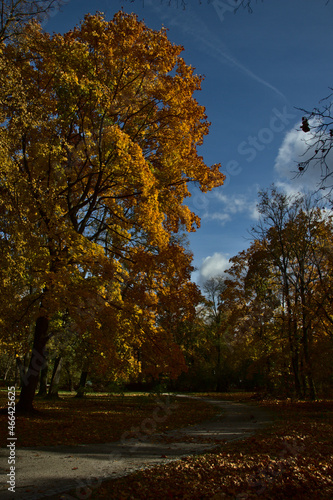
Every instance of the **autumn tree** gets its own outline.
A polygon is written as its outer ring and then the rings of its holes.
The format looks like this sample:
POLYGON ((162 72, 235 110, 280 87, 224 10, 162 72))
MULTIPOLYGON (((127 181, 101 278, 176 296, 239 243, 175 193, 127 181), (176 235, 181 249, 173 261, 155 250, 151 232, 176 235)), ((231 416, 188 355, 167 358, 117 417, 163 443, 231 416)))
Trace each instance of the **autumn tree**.
POLYGON ((316 205, 310 196, 287 196, 274 188, 260 192, 258 208, 261 218, 252 232, 254 238, 249 247, 231 259, 231 266, 226 272, 226 288, 223 293, 223 309, 226 319, 223 328, 229 327, 232 333, 229 346, 234 357, 234 366, 238 365, 238 372, 249 379, 254 384, 269 391, 282 392, 290 396, 316 398, 317 390, 322 393, 331 386, 332 368, 331 364, 332 350, 332 278, 329 270, 332 260, 331 248, 333 236, 332 216, 322 208, 316 205))
POLYGON ((93 369, 94 373, 102 375, 105 381, 114 382, 127 382, 131 380, 149 381, 158 379, 161 374, 165 379, 176 378, 183 371, 187 370, 184 359, 185 347, 182 335, 182 324, 193 320, 196 313, 196 306, 202 297, 198 288, 190 279, 193 268, 191 264, 192 254, 178 243, 177 239, 158 252, 154 251, 147 252, 144 246, 133 249, 131 262, 126 263, 128 273, 123 282, 121 290, 123 305, 120 322, 115 318, 112 327, 110 323, 110 313, 104 316, 100 314, 99 319, 102 327, 91 335, 84 334, 85 343, 89 345, 84 361, 85 371, 93 369), (104 350, 100 356, 101 346, 104 350))
POLYGON ((132 300, 141 310, 150 312, 154 326, 145 323, 146 314, 140 316, 140 327, 145 332, 154 332, 144 336, 144 340, 138 347, 140 354, 141 366, 143 373, 147 372, 156 377, 161 373, 177 376, 186 369, 181 348, 184 343, 180 333, 182 323, 190 322, 195 318, 196 308, 202 297, 197 285, 191 281, 191 273, 193 269, 191 264, 192 258, 191 252, 184 248, 176 241, 171 241, 167 247, 160 251, 158 255, 148 254, 141 248, 142 256, 135 259, 138 264, 130 273, 136 283, 128 293, 132 300), (176 362, 168 371, 166 361, 170 356, 170 349, 173 349, 176 362), (141 291, 138 287, 138 282, 143 287, 141 291))
POLYGON ((37 23, 28 23, 19 39, 1 47, 0 96, 0 111, 2 127, 0 131, 2 236, 7 269, 11 273, 10 257, 20 260, 22 285, 29 286, 30 294, 21 293, 18 300, 27 298, 35 319, 33 351, 26 384, 22 389, 18 408, 30 411, 48 337, 49 321, 56 312, 66 310, 71 318, 79 324, 85 316, 89 319, 89 330, 96 331, 101 327, 97 315, 110 313, 118 325, 126 308, 124 289, 132 263, 143 256, 157 255, 169 245, 170 236, 181 228, 192 232, 199 224, 199 218, 185 205, 184 200, 189 195, 188 184, 196 181, 203 192, 223 184, 224 175, 219 172, 219 165, 207 166, 196 152, 209 128, 204 109, 192 96, 200 87, 202 78, 193 74, 193 69, 179 56, 183 48, 168 41, 165 30, 155 31, 148 28, 134 16, 119 11, 109 23, 100 15, 87 15, 81 25, 64 35, 44 33, 37 23))
POLYGON ((293 300, 293 284, 290 279, 291 276, 289 272, 292 259, 292 243, 285 236, 285 228, 286 224, 292 224, 295 219, 299 206, 299 200, 294 200, 293 205, 288 197, 274 190, 271 192, 265 191, 260 194, 260 201, 258 207, 259 212, 261 216, 260 222, 253 232, 259 239, 267 241, 268 248, 273 266, 277 269, 279 277, 281 281, 283 328, 286 332, 290 348, 292 368, 294 376, 296 393, 300 396, 301 390, 299 352, 299 347, 297 321, 294 315, 293 300))
POLYGON ((221 275, 208 278, 202 286, 203 295, 197 302, 195 312, 190 321, 183 321, 179 327, 181 333, 179 343, 183 347, 188 367, 188 371, 180 377, 173 387, 177 390, 210 390, 221 391, 228 390, 235 381, 236 370, 234 368, 232 347, 232 332, 228 321, 229 313, 224 298, 224 293, 226 289, 225 276, 221 275))
POLYGON ((224 330, 229 329, 229 358, 232 358, 233 368, 238 377, 242 381, 241 385, 246 388, 258 388, 270 391, 277 389, 279 384, 275 379, 276 368, 281 366, 281 350, 282 342, 277 340, 277 335, 273 324, 274 314, 279 305, 278 292, 267 251, 259 240, 254 240, 248 248, 230 259, 231 266, 226 272, 225 290, 223 294, 223 310, 226 317, 223 326, 224 330))
POLYGON ((224 291, 226 287, 224 276, 214 276, 205 281, 203 285, 203 290, 207 299, 206 306, 206 326, 208 341, 211 347, 212 365, 213 374, 216 381, 216 390, 219 391, 226 387, 226 381, 224 380, 223 365, 224 352, 225 348, 223 323, 225 311, 224 312, 222 297, 224 291))
POLYGON ((308 392, 313 400, 316 394, 312 362, 313 357, 312 352, 314 341, 314 324, 318 310, 314 301, 316 293, 322 296, 318 289, 321 273, 328 279, 325 263, 328 257, 327 248, 332 238, 332 229, 330 219, 324 217, 321 209, 311 203, 311 199, 300 195, 295 197, 285 195, 274 189, 260 193, 259 211, 262 217, 261 221, 253 233, 260 237, 271 259, 271 264, 275 269, 281 284, 281 304, 282 324, 285 329, 289 343, 296 390, 297 395, 303 395, 308 392))

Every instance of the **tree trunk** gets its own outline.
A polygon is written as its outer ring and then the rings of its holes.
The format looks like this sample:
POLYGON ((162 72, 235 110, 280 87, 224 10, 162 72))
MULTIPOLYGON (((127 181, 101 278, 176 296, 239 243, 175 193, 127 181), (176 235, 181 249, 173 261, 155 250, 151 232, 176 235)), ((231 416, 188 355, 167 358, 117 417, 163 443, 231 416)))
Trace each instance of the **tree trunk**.
POLYGON ((312 366, 311 359, 309 351, 308 332, 308 328, 304 328, 303 331, 303 337, 302 339, 304 355, 305 367, 305 374, 307 381, 309 385, 309 396, 312 401, 316 401, 316 390, 315 383, 313 377, 312 370, 312 366))
POLYGON ((299 374, 299 359, 298 352, 293 352, 291 358, 292 362, 292 366, 294 377, 294 382, 295 390, 297 398, 301 398, 303 393, 299 374))
POLYGON ((47 386, 48 366, 48 361, 46 357, 45 358, 45 366, 41 369, 40 376, 40 384, 39 389, 38 396, 45 397, 47 394, 47 386))
POLYGON ((299 373, 299 349, 297 335, 297 326, 293 318, 291 301, 290 296, 290 287, 289 287, 287 270, 283 268, 283 294, 282 303, 286 305, 286 316, 283 312, 283 322, 286 322, 286 326, 289 343, 289 347, 291 356, 291 362, 292 370, 294 377, 294 386, 297 399, 300 398, 302 394, 302 391, 299 373))
POLYGON ((289 344, 291 355, 291 360, 292 370, 294 377, 294 385, 297 399, 302 396, 302 389, 300 380, 299 367, 299 350, 297 340, 297 328, 296 323, 292 321, 291 313, 290 309, 290 305, 288 303, 288 308, 287 315, 288 313, 287 324, 288 336, 289 340, 289 344))
POLYGON ((67 365, 66 368, 68 384, 68 390, 71 392, 73 392, 74 389, 73 384, 73 377, 70 369, 67 365))
POLYGON ((30 362, 27 373, 25 374, 19 400, 16 406, 17 412, 28 413, 34 412, 33 402, 38 382, 40 371, 44 367, 46 360, 44 354, 46 344, 48 339, 47 334, 49 322, 48 318, 44 316, 39 316, 36 321, 33 348, 30 362))
POLYGON ((301 354, 300 359, 300 377, 302 388, 302 399, 306 399, 307 393, 307 380, 305 375, 304 362, 304 355, 301 354))
POLYGON ((216 392, 221 392, 222 390, 222 384, 221 375, 222 377, 221 370, 221 352, 220 337, 218 337, 217 350, 217 354, 216 369, 215 374, 216 372, 216 392))
POLYGON ((22 388, 24 384, 25 379, 28 369, 28 355, 27 353, 24 355, 23 362, 21 360, 19 356, 16 356, 16 365, 18 370, 20 382, 20 388, 22 388))
POLYGON ((310 349, 311 320, 309 321, 308 315, 309 303, 308 305, 309 299, 306 293, 307 289, 304 283, 304 265, 302 262, 301 271, 302 282, 301 285, 301 291, 302 317, 302 342, 304 355, 305 373, 306 379, 309 385, 309 396, 312 401, 316 400, 316 390, 314 381, 313 376, 310 349))
POLYGON ((10 356, 8 360, 7 367, 5 369, 3 377, 3 380, 6 381, 9 373, 10 373, 11 369, 12 369, 13 361, 11 357, 10 356))
POLYGON ((81 373, 78 390, 77 389, 77 393, 75 397, 84 397, 85 387, 88 375, 88 370, 83 370, 81 373))
POLYGON ((59 388, 60 378, 62 363, 62 357, 58 356, 55 360, 50 386, 48 394, 48 398, 58 398, 59 396, 58 392, 59 388))

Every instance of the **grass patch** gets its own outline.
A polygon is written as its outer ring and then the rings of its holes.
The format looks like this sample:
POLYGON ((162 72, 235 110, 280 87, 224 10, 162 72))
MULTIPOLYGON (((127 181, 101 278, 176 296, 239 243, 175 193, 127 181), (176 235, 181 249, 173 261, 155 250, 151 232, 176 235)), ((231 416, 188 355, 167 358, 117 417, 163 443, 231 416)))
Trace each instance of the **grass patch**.
POLYGON ((240 402, 245 403, 262 399, 260 393, 254 392, 237 391, 233 392, 224 392, 218 393, 210 392, 186 393, 195 397, 210 398, 216 400, 229 401, 240 402))
MULTIPOLYGON (((150 424, 157 433, 197 423, 211 417, 216 414, 216 410, 211 406, 201 401, 150 394, 136 394, 130 393, 122 395, 96 394, 90 394, 84 398, 75 398, 71 393, 61 393, 59 399, 51 400, 36 398, 35 407, 38 411, 37 415, 29 416, 16 415, 16 421, 15 434, 17 438, 17 447, 32 447, 60 445, 71 445, 95 443, 106 443, 120 440, 125 432, 128 438, 132 428, 134 437, 136 431, 145 419, 151 419, 150 424), (165 415, 161 422, 156 423, 153 419, 154 412, 160 406, 159 415, 165 415)), ((7 443, 7 435, 8 419, 6 415, 0 415, 0 446, 5 447, 7 443)), ((5 407, 7 403, 7 391, 0 391, 0 407, 5 407)))

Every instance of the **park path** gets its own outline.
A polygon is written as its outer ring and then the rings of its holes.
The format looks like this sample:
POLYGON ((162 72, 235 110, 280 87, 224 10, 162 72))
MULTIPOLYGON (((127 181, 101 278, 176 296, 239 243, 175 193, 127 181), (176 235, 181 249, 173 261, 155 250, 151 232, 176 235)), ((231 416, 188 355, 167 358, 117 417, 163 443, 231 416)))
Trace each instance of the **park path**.
POLYGON ((4 448, 0 449, 2 462, 5 466, 1 468, 0 500, 36 500, 44 498, 61 499, 77 499, 87 497, 88 488, 93 489, 98 487, 104 479, 112 479, 129 474, 137 470, 172 461, 183 457, 208 451, 226 441, 242 439, 250 436, 257 430, 271 424, 273 415, 256 405, 202 398, 215 406, 221 411, 214 418, 196 425, 156 435, 142 434, 140 439, 125 439, 121 441, 105 444, 69 446, 60 446, 16 449, 16 489, 15 494, 8 491, 6 484, 8 450, 4 448), (61 494, 76 488, 76 494, 61 494))

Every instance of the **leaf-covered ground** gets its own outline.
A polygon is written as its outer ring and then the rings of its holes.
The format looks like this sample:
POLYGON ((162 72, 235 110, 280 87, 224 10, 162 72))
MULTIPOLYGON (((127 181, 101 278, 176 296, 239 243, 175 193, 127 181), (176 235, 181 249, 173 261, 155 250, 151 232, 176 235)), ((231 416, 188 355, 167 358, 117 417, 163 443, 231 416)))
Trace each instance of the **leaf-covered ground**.
MULTIPOLYGON (((62 393, 59 400, 51 400, 36 398, 34 407, 39 411, 32 417, 17 415, 16 420, 15 433, 18 447, 49 446, 64 444, 70 445, 113 442, 121 439, 122 435, 126 432, 127 436, 130 429, 140 426, 145 419, 150 419, 159 405, 166 409, 170 407, 170 411, 165 411, 165 417, 156 422, 156 431, 163 431, 182 427, 202 421, 215 415, 216 411, 211 405, 195 400, 189 400, 182 398, 177 399, 152 394, 146 395, 127 394, 123 395, 90 394, 84 398, 76 398, 68 393, 62 393)), ((0 447, 6 447, 8 432, 7 433, 8 419, 6 415, 0 415, 0 447)), ((7 391, 0 391, 0 408, 7 406, 7 391)))
POLYGON ((333 500, 333 402, 300 403, 261 403, 267 409, 276 411, 280 418, 271 429, 263 431, 248 439, 223 445, 214 452, 136 473, 130 476, 104 483, 98 488, 89 492, 90 498, 95 499, 125 500, 154 499, 180 499, 241 500, 257 498, 271 500, 316 500, 322 499, 333 500))
MULTIPOLYGON (((269 410, 274 411, 279 417, 274 426, 246 440, 223 444, 213 452, 145 470, 83 491, 79 498, 120 500, 179 499, 240 500, 254 499, 279 500, 333 500, 333 401, 322 401, 314 403, 302 402, 293 403, 273 401, 257 403, 269 410)), ((119 439, 123 433, 140 424, 143 419, 151 417, 152 413, 163 397, 138 395, 112 396, 91 395, 85 399, 74 399, 68 395, 63 395, 59 401, 38 400, 36 406, 41 412, 34 417, 17 417, 16 427, 19 446, 62 444, 97 443, 108 442, 119 439)), ((167 402, 176 404, 169 417, 159 424, 158 431, 182 427, 212 417, 215 413, 215 409, 196 400, 181 398, 167 402)), ((212 399, 251 400, 252 395, 238 394, 232 395, 209 394, 212 399)), ((1 447, 6 444, 7 420, 5 416, 0 416, 1 447)), ((2 407, 6 401, 6 392, 2 392, 0 402, 2 407)), ((76 491, 66 498, 78 498, 76 491)))

